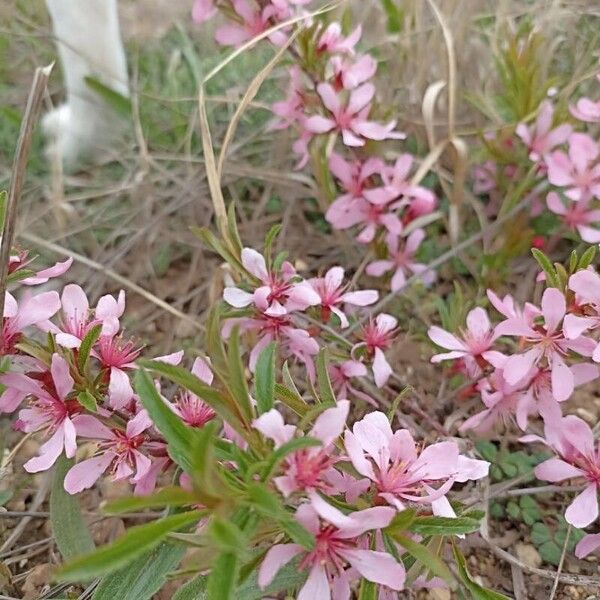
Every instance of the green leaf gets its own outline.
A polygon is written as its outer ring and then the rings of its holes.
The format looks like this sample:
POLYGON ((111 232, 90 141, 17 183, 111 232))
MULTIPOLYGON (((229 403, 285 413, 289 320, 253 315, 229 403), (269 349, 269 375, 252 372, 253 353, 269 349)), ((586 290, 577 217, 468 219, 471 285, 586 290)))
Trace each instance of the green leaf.
POLYGON ((454 518, 433 516, 422 516, 416 518, 410 526, 410 531, 423 536, 442 535, 459 535, 473 532, 478 530, 480 526, 479 520, 469 517, 458 517, 454 518))
POLYGON ((553 265, 547 256, 537 248, 532 248, 531 251, 535 259, 546 274, 546 281, 549 287, 554 287, 558 288, 559 284, 557 275, 553 265))
MULTIPOLYGON (((173 600, 204 600, 205 598, 206 587, 208 579, 207 575, 200 574, 195 577, 184 584, 177 590, 172 599, 173 600)), ((238 600, 240 597, 238 594, 238 600)))
POLYGON ((264 249, 265 260, 267 265, 272 268, 272 247, 275 240, 279 234, 281 230, 282 226, 281 224, 274 224, 269 230, 265 238, 264 249))
POLYGON ((257 408, 259 415, 269 411, 273 408, 275 388, 275 373, 276 351, 276 342, 272 342, 262 350, 257 360, 255 371, 255 393, 257 404, 257 408))
POLYGON ((195 523, 205 515, 207 511, 200 511, 196 510, 168 516, 162 519, 128 529, 125 534, 111 544, 102 547, 94 552, 75 559, 68 563, 58 571, 57 577, 60 581, 79 582, 91 579, 109 573, 130 563, 142 554, 160 544, 170 532, 179 530, 195 523))
POLYGON ((378 595, 377 586, 376 584, 363 578, 361 582, 359 591, 358 596, 358 600, 377 600, 378 595))
POLYGON ((7 207, 8 199, 8 194, 6 190, 2 190, 0 193, 0 231, 4 231, 4 226, 7 207))
POLYGON ((109 502, 103 507, 104 512, 108 514, 117 514, 127 512, 139 511, 148 508, 158 508, 168 506, 181 506, 195 503, 194 495, 181 488, 172 486, 161 488, 158 492, 145 496, 132 496, 119 498, 109 502))
POLYGON ((387 29, 389 33, 397 33, 401 30, 404 18, 402 10, 395 4, 394 0, 381 0, 387 19, 387 29))
POLYGON ((85 555, 93 551, 95 547, 90 533, 82 516, 78 497, 67 493, 64 489, 64 478, 67 472, 73 465, 75 461, 61 454, 55 464, 50 497, 50 519, 55 540, 63 558, 69 560, 81 555, 85 555))
POLYGON ((328 365, 329 361, 327 348, 323 347, 319 352, 316 359, 317 380, 321 399, 322 402, 329 405, 334 406, 336 405, 336 398, 331 383, 328 371, 328 365))
POLYGON ((552 535, 549 528, 544 523, 538 522, 533 525, 531 532, 531 536, 532 540, 536 545, 540 545, 545 542, 551 540, 552 535))
POLYGON ((413 523, 415 519, 416 515, 416 509, 406 509, 396 514, 388 526, 384 530, 387 534, 399 533, 409 528, 413 523))
POLYGON ((597 250, 596 245, 592 245, 583 253, 579 261, 578 265, 578 269, 587 269, 589 265, 593 263, 597 250))
POLYGON ((577 251, 573 250, 570 255, 569 262, 569 273, 574 273, 577 267, 578 259, 577 251))
POLYGON ((132 113, 132 106, 129 98, 112 89, 101 82, 97 79, 91 76, 86 76, 84 79, 86 85, 104 99, 108 105, 112 107, 116 112, 125 117, 130 117, 132 113))
POLYGON ((127 566, 103 578, 100 582, 93 596, 93 600, 150 600, 165 584, 168 576, 179 564, 185 553, 186 549, 183 545, 164 542, 149 552, 145 553, 127 566))
POLYGON ((303 399, 284 385, 275 383, 275 394, 278 400, 279 400, 294 412, 301 417, 305 415, 309 409, 309 407, 303 399))
POLYGON ((453 553, 457 566, 460 580, 466 588, 471 594, 473 600, 510 600, 507 596, 489 589, 485 588, 474 581, 471 577, 466 567, 466 561, 464 557, 461 553, 456 544, 453 544, 453 553))
POLYGON ((227 349, 228 367, 227 377, 222 382, 229 387, 237 403, 238 408, 244 416, 248 424, 254 419, 254 413, 251 402, 245 374, 245 368, 242 361, 239 343, 239 331, 238 327, 234 327, 229 337, 227 349))
POLYGON ((232 600, 235 592, 240 567, 239 560, 236 555, 229 553, 223 553, 218 557, 216 562, 213 566, 207 581, 207 587, 205 596, 206 600, 232 600))
POLYGON ((248 486, 247 490, 248 498, 253 507, 261 514, 266 517, 277 521, 292 540, 310 551, 314 546, 314 536, 309 532, 289 513, 285 509, 278 498, 262 485, 257 483, 253 483, 248 486))
POLYGON ((152 421, 166 439, 169 445, 169 452, 175 462, 187 471, 191 471, 190 451, 194 434, 193 430, 185 425, 181 419, 167 406, 159 394, 152 380, 146 370, 142 367, 137 370, 134 379, 134 387, 144 407, 147 411, 152 421))
POLYGON ((428 548, 422 544, 416 542, 407 536, 397 533, 392 533, 391 537, 403 547, 418 561, 427 569, 437 576, 443 578, 451 587, 455 583, 454 578, 450 570, 442 560, 428 548))
POLYGON ((84 390, 78 394, 77 397, 78 402, 85 408, 91 412, 97 412, 97 404, 96 399, 93 395, 89 390, 84 390))
POLYGON ((77 359, 77 366, 79 371, 83 376, 93 346, 98 339, 102 330, 102 324, 97 324, 89 330, 84 337, 78 350, 77 359))
POLYGON ((14 491, 9 489, 5 490, 1 490, 0 493, 0 507, 5 505, 12 497, 14 495, 14 491))
POLYGON ((243 531, 233 522, 214 516, 211 521, 207 531, 207 535, 213 542, 212 547, 222 552, 229 553, 240 557, 247 553, 248 547, 248 541, 243 531))

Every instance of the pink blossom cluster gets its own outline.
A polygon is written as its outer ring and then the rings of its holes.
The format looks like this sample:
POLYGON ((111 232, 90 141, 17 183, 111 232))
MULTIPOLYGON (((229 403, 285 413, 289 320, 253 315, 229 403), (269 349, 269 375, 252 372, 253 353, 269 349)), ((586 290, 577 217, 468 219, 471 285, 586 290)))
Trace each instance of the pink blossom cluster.
MULTIPOLYGON (((249 358, 249 368, 253 371, 260 353, 271 341, 276 341, 284 357, 293 357, 305 365, 310 378, 314 380, 314 359, 320 348, 327 345, 328 330, 332 327, 342 330, 349 326, 350 312, 374 304, 380 296, 376 290, 361 290, 351 291, 344 281, 344 269, 338 265, 328 269, 323 276, 303 279, 289 261, 283 261, 279 264, 267 264, 265 257, 252 248, 244 248, 241 253, 241 262, 246 271, 240 284, 226 287, 222 296, 226 303, 244 313, 225 320, 223 335, 228 338, 235 326, 241 331, 254 334, 254 342, 249 358)), ((382 312, 360 329, 356 343, 351 346, 345 356, 330 366, 332 383, 337 391, 351 392, 358 397, 371 399, 352 385, 351 379, 366 376, 369 365, 377 387, 384 387, 392 372, 384 352, 391 346, 397 327, 397 319, 382 312)))
MULTIPOLYGON (((292 55, 296 63, 290 67, 290 82, 286 98, 272 106, 275 119, 270 127, 274 129, 296 128, 298 138, 292 147, 300 157, 298 168, 305 167, 311 156, 311 142, 320 136, 329 135, 331 148, 339 137, 342 143, 339 153, 333 149, 325 159, 331 174, 343 192, 329 207, 325 216, 333 228, 341 230, 358 229, 356 240, 363 244, 374 244, 377 258, 367 266, 366 272, 373 277, 389 276, 391 289, 395 293, 403 288, 408 276, 419 273, 426 285, 434 280, 435 273, 427 270, 415 257, 425 236, 424 229, 408 226, 416 219, 432 213, 437 203, 434 193, 427 188, 411 183, 410 176, 415 157, 403 152, 392 165, 378 158, 369 157, 363 150, 367 142, 405 138, 404 134, 395 130, 396 120, 383 124, 371 119, 376 91, 373 81, 378 63, 370 54, 357 52, 356 47, 363 33, 360 25, 345 37, 339 22, 316 26, 305 57, 293 46, 292 55)), ((217 29, 216 40, 221 44, 236 46, 287 20, 294 15, 302 15, 308 2, 273 1, 254 5, 244 0, 232 2, 234 20, 217 29), (243 21, 243 26, 235 17, 236 13, 243 21)), ((215 2, 197 0, 193 16, 198 23, 215 15, 215 2)), ((268 36, 273 43, 280 44, 285 40, 285 29, 268 36)), ((231 21, 232 11, 223 10, 224 15, 231 21)))
POLYGON ((486 136, 485 142, 494 158, 474 168, 474 189, 476 193, 488 195, 491 201, 488 210, 495 211, 499 210, 504 185, 524 178, 528 169, 534 166, 534 176, 526 193, 532 198, 531 217, 539 216, 545 208, 558 217, 565 231, 574 233, 586 243, 600 243, 600 146, 595 138, 585 131, 576 131, 581 127, 586 128, 588 123, 596 123, 600 121, 599 103, 586 98, 582 98, 570 107, 571 122, 567 121, 568 115, 557 120, 557 112, 550 99, 545 100, 540 104, 535 121, 531 124, 519 123, 514 131, 514 136, 506 137, 505 133, 486 136))
MULTIPOLYGON (((578 386, 594 381, 600 376, 600 276, 590 267, 571 274, 564 290, 553 287, 546 287, 539 306, 529 303, 519 306, 510 295, 500 298, 491 289, 486 293, 490 303, 503 318, 498 324, 492 324, 485 309, 478 306, 468 313, 465 329, 454 334, 434 325, 429 330, 429 337, 438 346, 448 351, 432 356, 432 362, 453 361, 473 381, 484 405, 483 410, 467 419, 461 426, 461 431, 474 430, 483 434, 499 423, 509 424, 514 421, 522 431, 528 431, 530 417, 541 416, 545 427, 545 443, 561 457, 544 463, 537 468, 536 475, 543 480, 583 479, 589 483, 583 495, 571 505, 565 516, 568 522, 577 527, 585 527, 595 521, 598 515, 597 502, 600 468, 600 452, 594 449, 592 432, 584 421, 571 415, 563 417, 562 410, 578 386), (575 440, 575 430, 580 440, 575 440)), ((577 551, 581 556, 588 543, 584 541, 577 551)), ((534 441, 540 438, 528 435, 523 440, 534 441)))

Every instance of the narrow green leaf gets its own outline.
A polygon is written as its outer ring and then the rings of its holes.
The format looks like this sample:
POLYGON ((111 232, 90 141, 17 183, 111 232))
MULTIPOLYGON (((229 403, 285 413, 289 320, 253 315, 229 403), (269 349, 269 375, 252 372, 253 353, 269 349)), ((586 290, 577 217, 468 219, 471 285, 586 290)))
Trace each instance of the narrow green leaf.
POLYGON ((79 556, 87 554, 93 551, 95 547, 90 533, 82 516, 78 497, 67 493, 64 489, 64 478, 67 472, 73 465, 75 461, 62 454, 55 464, 50 497, 50 519, 55 540, 64 559, 69 560, 79 556))
POLYGON ((207 536, 209 536, 213 542, 212 547, 219 551, 232 554, 241 557, 248 552, 248 541, 243 531, 232 521, 223 519, 215 515, 211 520, 207 532, 207 536))
POLYGON ((228 372, 226 378, 223 378, 223 384, 227 386, 231 391, 237 403, 238 408, 245 418, 247 423, 251 423, 254 417, 254 412, 250 400, 250 396, 245 373, 245 368, 242 360, 239 342, 239 329, 234 327, 229 337, 227 349, 228 367, 228 372))
POLYGON ((389 33, 397 33, 401 31, 403 20, 403 13, 399 7, 395 4, 394 0, 381 0, 387 19, 387 29, 389 33))
POLYGON ((579 261, 578 265, 578 269, 586 269, 593 261, 595 257, 597 250, 597 245, 592 245, 583 253, 579 261))
POLYGON ((457 566, 460 580, 469 592, 474 600, 510 600, 507 596, 489 589, 483 587, 472 579, 466 567, 466 561, 456 544, 453 544, 453 553, 457 566))
POLYGON ((2 190, 0 193, 0 231, 4 231, 4 226, 7 207, 8 199, 8 194, 6 190, 2 190))
POLYGON ((578 255, 576 250, 573 250, 570 255, 569 262, 569 273, 574 273, 577 267, 578 261, 578 255))
POLYGON ((8 490, 1 490, 0 493, 0 507, 5 505, 13 496, 14 495, 14 491, 10 489, 6 489, 8 490))
POLYGON ((131 100, 127 97, 112 89, 101 82, 97 79, 91 76, 86 76, 84 79, 86 85, 104 99, 108 105, 112 107, 116 112, 125 117, 131 116, 132 110, 131 100))
POLYGON ((421 517, 416 517, 410 526, 410 531, 423 536, 440 535, 459 535, 473 532, 478 530, 480 526, 479 520, 469 517, 461 517, 453 518, 433 516, 423 516, 421 517))
POLYGON ((451 585, 454 584, 454 578, 451 572, 444 562, 437 555, 433 553, 424 545, 416 542, 412 539, 399 533, 392 533, 391 537, 402 546, 418 561, 423 564, 425 568, 432 572, 435 575, 442 578, 451 585))
POLYGON ((331 383, 328 371, 328 367, 329 361, 327 348, 322 348, 317 355, 316 361, 317 379, 321 401, 329 405, 334 406, 336 405, 336 398, 331 383))
POLYGON ((241 253, 243 246, 239 233, 237 225, 237 221, 235 207, 235 203, 231 202, 227 210, 228 231, 230 244, 233 248, 238 256, 241 256, 241 253))
POLYGON ((186 550, 185 545, 163 542, 159 546, 137 558, 134 562, 119 570, 104 577, 100 582, 93 596, 93 600, 151 600, 166 582, 168 575, 177 567, 184 555, 186 550))
POLYGON ((91 412, 97 412, 97 405, 96 398, 88 390, 84 390, 77 395, 78 402, 85 408, 91 412))
POLYGON ((361 581, 360 587, 358 595, 358 600, 377 600, 378 595, 377 588, 376 584, 363 578, 361 581))
POLYGON ((236 594, 236 600, 261 600, 266 597, 273 597, 284 592, 290 595, 295 588, 300 588, 306 579, 307 574, 305 570, 299 570, 299 560, 294 560, 280 569, 271 584, 264 589, 264 590, 258 586, 256 572, 238 587, 236 594))
POLYGON ((258 413, 262 414, 272 409, 274 404, 275 382, 276 342, 272 342, 262 350, 257 361, 255 371, 255 393, 258 413))
POLYGON ((388 526, 386 527, 384 531, 389 534, 396 533, 400 533, 405 530, 409 528, 414 521, 416 516, 416 510, 408 508, 396 514, 388 526))
MULTIPOLYGON (((184 584, 177 590, 172 599, 173 600, 204 600, 206 597, 206 588, 208 579, 207 575, 200 574, 195 577, 184 584)), ((239 594, 237 599, 240 600, 239 594)))
POLYGON ((208 578, 206 592, 205 596, 206 600, 233 600, 236 588, 240 565, 239 560, 236 555, 229 553, 223 553, 218 558, 212 569, 208 578))
POLYGON ((298 415, 302 417, 309 411, 309 405, 304 400, 285 386, 277 383, 275 385, 275 396, 284 404, 298 415))
POLYGON ((164 436, 169 445, 169 451, 174 461, 187 471, 191 471, 190 450, 194 434, 193 430, 185 425, 181 419, 167 406, 159 394, 151 378, 144 368, 140 367, 137 371, 134 378, 134 385, 135 389, 154 424, 164 436))
POLYGON ((269 230, 265 238, 264 249, 264 253, 266 264, 270 267, 272 267, 272 246, 275 240, 279 234, 282 228, 281 224, 274 224, 269 230))
POLYGON ((77 353, 77 366, 79 371, 83 376, 93 346, 98 339, 102 330, 102 324, 97 324, 89 330, 83 339, 77 353))
POLYGON ((153 494, 145 496, 132 496, 119 498, 109 502, 103 507, 104 512, 108 514, 117 514, 127 512, 139 511, 148 508, 157 508, 169 506, 182 506, 192 504, 196 501, 194 495, 181 488, 172 486, 168 486, 161 489, 153 494))
POLYGON ((533 256, 543 270, 546 275, 546 281, 549 287, 559 287, 558 279, 554 268, 551 262, 547 256, 537 248, 532 248, 531 251, 533 256))
POLYGON ((196 522, 204 516, 207 512, 197 510, 168 516, 162 519, 128 529, 125 534, 109 545, 104 546, 92 553, 77 558, 68 563, 58 571, 57 577, 60 581, 79 582, 107 574, 128 564, 147 551, 159 545, 167 536, 170 532, 179 530, 196 522))

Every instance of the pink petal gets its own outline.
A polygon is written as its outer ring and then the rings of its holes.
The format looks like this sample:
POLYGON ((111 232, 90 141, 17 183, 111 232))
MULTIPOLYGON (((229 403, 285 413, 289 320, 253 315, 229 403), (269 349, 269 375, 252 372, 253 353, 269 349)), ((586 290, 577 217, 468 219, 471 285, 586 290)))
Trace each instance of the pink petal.
POLYGON ((457 471, 459 454, 458 445, 454 442, 446 441, 448 442, 441 442, 425 447, 415 462, 410 469, 423 480, 435 480, 450 477, 457 471))
POLYGON ((326 572, 323 566, 317 562, 313 566, 305 583, 298 595, 297 600, 331 600, 331 595, 329 583, 326 572))
POLYGON ((326 83, 321 83, 317 86, 317 90, 326 108, 336 116, 340 113, 341 106, 339 98, 334 89, 330 84, 326 83))
POLYGON ((483 338, 490 331, 491 325, 486 311, 482 307, 477 307, 468 313, 466 321, 468 329, 476 338, 483 338))
POLYGON ((349 410, 350 404, 348 400, 340 400, 336 406, 323 411, 316 420, 314 426, 308 435, 322 441, 324 448, 333 443, 342 433, 344 429, 349 410))
POLYGON ((360 137, 356 135, 349 129, 346 128, 342 130, 342 138, 345 145, 349 147, 361 147, 365 145, 365 141, 360 137))
POLYGON ((362 291, 349 292, 345 293, 341 298, 342 301, 349 304, 357 306, 367 306, 372 304, 376 302, 379 297, 379 293, 375 290, 360 290, 362 291))
POLYGON ((574 388, 574 376, 571 370, 564 362, 561 356, 556 352, 552 355, 551 376, 552 392, 554 397, 558 402, 562 402, 566 400, 572 395, 574 388))
POLYGON ((64 447, 64 428, 58 427, 50 439, 41 446, 39 452, 39 456, 32 458, 23 465, 25 470, 30 473, 34 473, 47 470, 52 467, 62 452, 64 447))
POLYGON ((535 467, 535 476, 541 480, 551 482, 559 482, 568 479, 582 477, 584 474, 582 470, 558 458, 551 458, 541 463, 535 467))
POLYGON ((566 510, 565 515, 566 521, 575 527, 580 528, 586 527, 595 521, 598 516, 598 508, 597 485, 593 483, 586 487, 584 491, 577 496, 575 498, 566 510))
POLYGON ((27 285, 38 285, 46 282, 50 279, 62 275, 69 269, 73 262, 73 258, 69 258, 62 262, 58 262, 51 267, 38 271, 34 276, 23 279, 20 283, 27 285))
POLYGON ((458 482, 472 481, 484 478, 488 475, 490 464, 489 462, 482 460, 469 458, 459 454, 457 464, 457 469, 454 476, 455 481, 458 482))
POLYGON ((590 270, 581 270, 573 274, 569 279, 569 288, 576 293, 583 299, 591 301, 600 301, 600 277, 594 272, 590 270))
POLYGON ((448 350, 466 351, 467 349, 465 345, 462 341, 452 334, 437 326, 433 326, 429 328, 428 333, 429 338, 437 345, 443 348, 450 349, 448 350))
POLYGON ((366 270, 367 274, 374 277, 379 277, 381 276, 394 267, 394 263, 389 260, 377 260, 367 265, 366 270))
POLYGON ((65 454, 68 458, 72 458, 75 456, 77 448, 76 443, 76 430, 74 425, 70 418, 66 417, 63 422, 62 426, 64 433, 64 442, 65 454))
POLYGON ((542 313, 544 317, 546 330, 550 333, 553 333, 557 328, 566 313, 566 300, 564 294, 556 288, 547 288, 542 297, 541 305, 542 313))
POLYGON ((406 575, 405 569, 403 565, 395 560, 394 557, 387 553, 370 550, 352 549, 347 549, 339 552, 364 578, 375 583, 386 586, 397 591, 403 589, 406 575))
POLYGON ((575 554, 577 558, 581 559, 593 552, 600 547, 600 533, 596 534, 589 534, 585 535, 577 545, 575 549, 575 554))
POLYGON ((249 305, 253 302, 254 298, 253 294, 240 289, 236 287, 226 287, 223 292, 223 298, 228 304, 237 308, 241 308, 245 307, 249 305))
POLYGON ((225 24, 218 28, 215 33, 215 41, 222 45, 227 45, 236 47, 242 44, 246 41, 250 39, 251 36, 247 30, 237 25, 229 24, 225 24))
POLYGON ((269 277, 264 257, 254 249, 250 248, 243 248, 241 255, 241 260, 243 265, 249 273, 258 278, 261 282, 265 283, 268 281, 269 277))
POLYGON ((122 370, 112 366, 110 372, 109 389, 108 387, 110 404, 114 409, 119 409, 126 405, 130 401, 133 396, 133 390, 128 375, 122 370))
POLYGON ((285 424, 282 415, 275 409, 271 409, 253 421, 253 427, 262 433, 262 434, 275 442, 275 447, 278 447, 292 439, 296 430, 295 426, 285 424))
POLYGON ((258 571, 258 585, 263 589, 269 585, 273 580, 279 569, 292 560, 298 554, 304 550, 300 545, 291 543, 292 544, 277 544, 270 549, 265 556, 258 571))
POLYGON ((75 323, 85 323, 88 317, 89 309, 89 303, 86 294, 80 286, 73 284, 69 284, 64 287, 61 297, 62 310, 67 319, 71 320, 75 323))
POLYGON ((564 319, 563 325, 563 329, 566 339, 575 339, 581 336, 586 331, 594 327, 597 321, 591 317, 583 317, 571 314, 567 314, 564 319))
POLYGON ((74 381, 70 375, 68 363, 59 354, 53 354, 51 361, 51 371, 52 377, 55 387, 60 399, 64 400, 74 387, 74 381))
POLYGON ((64 488, 68 493, 73 495, 91 487, 107 469, 116 455, 110 451, 103 454, 80 462, 70 468, 65 476, 64 483, 64 488))
POLYGON ((392 368, 387 361, 383 352, 380 348, 375 348, 372 367, 375 383, 379 389, 383 387, 393 372, 392 368))
POLYGON ((342 182, 345 187, 348 188, 353 185, 353 180, 354 180, 352 167, 350 163, 342 158, 339 154, 333 152, 329 159, 329 168, 333 175, 342 182))
POLYGON ((114 439, 114 435, 111 430, 102 423, 96 418, 91 415, 84 415, 75 415, 72 420, 78 436, 95 439, 111 440, 114 439))
POLYGON ((541 349, 534 347, 525 353, 510 356, 504 366, 504 371, 507 382, 512 385, 517 383, 527 375, 541 354, 541 349))
POLYGON ((352 539, 370 530, 377 530, 386 527, 392 520, 396 512, 393 508, 389 507, 378 506, 355 512, 350 514, 350 521, 342 526, 338 532, 338 536, 343 539, 352 539))
POLYGON ((11 325, 16 331, 22 331, 25 327, 50 319, 60 308, 60 299, 57 292, 52 291, 25 298, 21 303, 19 310, 11 325))
POLYGON ((318 115, 314 115, 304 120, 303 125, 306 130, 316 134, 320 134, 328 132, 335 128, 336 124, 334 120, 318 115))
POLYGON ((351 116, 357 113, 370 103, 374 96, 375 92, 375 86, 370 83, 365 83, 351 92, 349 102, 347 107, 347 111, 351 116))
POLYGON ((372 480, 376 480, 376 477, 370 461, 365 458, 363 450, 356 437, 351 431, 346 431, 344 439, 345 448, 349 458, 358 473, 372 480))
POLYGON ((214 376, 210 367, 207 361, 200 357, 197 357, 194 362, 192 367, 191 372, 203 382, 208 385, 211 385, 214 376))
POLYGON ((192 9, 192 18, 195 23, 201 23, 206 21, 213 17, 216 13, 217 9, 214 5, 214 0, 195 0, 192 9))

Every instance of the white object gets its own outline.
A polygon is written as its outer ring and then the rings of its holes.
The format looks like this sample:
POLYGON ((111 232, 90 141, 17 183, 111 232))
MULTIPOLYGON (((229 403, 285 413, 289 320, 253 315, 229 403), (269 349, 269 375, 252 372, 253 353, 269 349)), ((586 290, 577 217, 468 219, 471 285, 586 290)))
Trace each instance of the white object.
POLYGON ((66 102, 47 114, 43 120, 43 126, 48 139, 47 153, 52 160, 61 160, 66 169, 72 169, 83 162, 98 160, 109 151, 123 131, 123 122, 106 100, 86 83, 85 78, 89 76, 99 81, 105 86, 125 96, 129 96, 129 91, 126 60, 118 22, 117 0, 46 0, 52 21, 66 86, 66 102))

